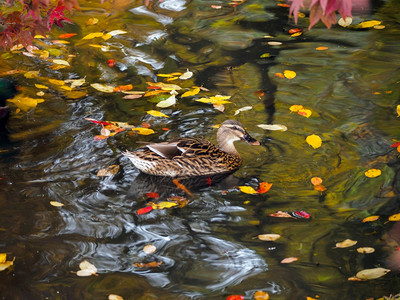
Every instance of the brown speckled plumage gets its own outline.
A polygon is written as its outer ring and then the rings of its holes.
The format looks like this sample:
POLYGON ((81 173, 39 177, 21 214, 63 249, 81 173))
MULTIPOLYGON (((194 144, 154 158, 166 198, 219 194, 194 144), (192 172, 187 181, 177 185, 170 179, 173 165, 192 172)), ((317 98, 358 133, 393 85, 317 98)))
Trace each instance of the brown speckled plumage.
POLYGON ((143 172, 151 175, 177 177, 202 176, 233 172, 239 168, 242 162, 241 158, 234 147, 233 142, 241 139, 251 144, 258 145, 260 144, 248 135, 240 121, 228 120, 222 123, 218 131, 217 136, 219 147, 205 140, 194 138, 178 138, 165 143, 150 144, 133 152, 127 151, 122 154, 127 156, 137 168, 143 172))

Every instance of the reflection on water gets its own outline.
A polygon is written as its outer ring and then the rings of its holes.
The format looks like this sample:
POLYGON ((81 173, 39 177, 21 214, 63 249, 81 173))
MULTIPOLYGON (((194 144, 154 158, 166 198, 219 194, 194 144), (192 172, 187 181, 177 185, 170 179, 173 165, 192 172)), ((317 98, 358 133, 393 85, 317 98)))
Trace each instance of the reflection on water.
POLYGON ((0 145, 0 221, 1 251, 16 259, 14 269, 1 272, 0 294, 5 299, 103 299, 113 292, 127 299, 222 299, 231 294, 242 294, 250 299, 257 290, 269 291, 273 299, 303 299, 317 295, 325 299, 361 299, 398 293, 399 280, 391 273, 379 280, 362 283, 347 282, 347 278, 362 269, 386 265, 386 257, 394 257, 392 244, 379 238, 392 226, 384 221, 362 225, 362 218, 371 214, 389 215, 398 210, 399 170, 398 152, 390 146, 400 133, 395 111, 398 100, 399 46, 394 24, 389 22, 385 31, 315 28, 296 38, 288 36, 287 10, 276 6, 276 1, 245 3, 236 7, 223 5, 222 9, 214 9, 208 1, 165 1, 154 3, 130 3, 119 11, 115 8, 97 9, 88 5, 74 16, 75 25, 67 25, 53 36, 66 32, 78 32, 81 36, 66 46, 56 46, 47 41, 37 41, 38 47, 61 49, 60 59, 74 55, 72 68, 53 70, 40 60, 16 54, 4 61, 2 72, 10 69, 39 70, 41 78, 26 78, 21 74, 14 77, 31 97, 36 93, 35 83, 44 84, 43 78, 65 79, 86 77, 88 83, 103 82, 114 86, 133 83, 135 90, 146 90, 147 81, 157 81, 157 73, 191 70, 196 74, 188 86, 201 85, 211 90, 207 95, 231 95, 232 104, 226 104, 224 114, 210 106, 180 97, 176 106, 163 110, 170 118, 153 118, 144 112, 156 107, 150 98, 126 100, 119 94, 105 94, 86 87, 87 95, 80 99, 73 99, 57 87, 51 86, 36 109, 26 113, 12 114, 9 125, 12 135, 0 145), (155 201, 166 201, 170 196, 185 195, 169 180, 140 174, 120 152, 138 147, 138 141, 158 142, 181 136, 204 137, 214 142, 216 130, 212 126, 230 118, 239 119, 256 139, 263 141, 261 148, 237 143, 244 162, 240 171, 226 178, 213 178, 211 187, 204 178, 183 182, 194 195, 186 207, 158 210, 140 216, 136 212, 150 201, 145 193, 158 192, 161 197, 155 201), (126 122, 137 125, 147 121, 157 133, 149 136, 131 136, 123 132, 102 141, 94 141, 100 129, 86 121, 85 117, 126 122), (79 39, 89 32, 125 29, 129 34, 90 42, 104 47, 93 47, 79 39), (347 238, 357 240, 359 245, 377 248, 370 256, 357 254, 353 249, 333 249, 335 243, 347 238), (273 182, 273 188, 265 195, 241 194, 235 187, 239 185, 257 186, 262 181, 273 182), (312 216, 311 220, 277 219, 268 215, 278 211, 306 210, 312 216), (82 260, 88 260, 98 268, 98 275, 80 279, 74 274, 82 260), (122 165, 118 175, 105 178, 96 177, 97 171, 112 164, 122 165), (299 103, 313 111, 310 119, 289 112, 289 106, 299 103), (266 132, 255 125, 266 123, 285 124, 289 129, 285 132, 266 132), (304 142, 309 134, 319 134, 324 145, 316 151, 304 142), (327 191, 323 193, 316 192, 309 181, 314 175, 323 178, 327 191), (282 237, 275 242, 263 242, 256 238, 262 233, 279 233, 282 237), (286 69, 294 70, 298 75, 290 81, 273 75, 286 69), (364 171, 373 167, 382 169, 382 176, 373 179, 365 178, 364 171), (99 26, 85 26, 88 11, 99 20, 99 26), (157 268, 139 268, 134 263, 163 262, 157 268), (299 257, 298 262, 287 265, 279 263, 283 258, 299 257), (152 254, 145 254, 142 249, 149 243, 158 249, 152 254), (252 110, 234 115, 236 109, 252 105, 252 110), (105 62, 115 58, 117 67, 111 69, 105 62), (64 207, 51 207, 50 201, 62 202, 64 207), (270 46, 270 40, 283 42, 281 46, 270 46), (320 46, 329 47, 326 51, 314 50, 320 46), (270 58, 260 57, 269 52, 270 58))

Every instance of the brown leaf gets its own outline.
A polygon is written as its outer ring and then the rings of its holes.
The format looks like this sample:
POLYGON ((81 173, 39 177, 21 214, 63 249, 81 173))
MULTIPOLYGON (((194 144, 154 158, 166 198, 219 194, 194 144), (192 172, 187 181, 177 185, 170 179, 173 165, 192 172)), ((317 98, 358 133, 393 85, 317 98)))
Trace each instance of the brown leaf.
POLYGON ((101 177, 108 176, 112 176, 118 173, 120 166, 118 165, 111 165, 107 167, 98 171, 97 174, 97 176, 101 177))

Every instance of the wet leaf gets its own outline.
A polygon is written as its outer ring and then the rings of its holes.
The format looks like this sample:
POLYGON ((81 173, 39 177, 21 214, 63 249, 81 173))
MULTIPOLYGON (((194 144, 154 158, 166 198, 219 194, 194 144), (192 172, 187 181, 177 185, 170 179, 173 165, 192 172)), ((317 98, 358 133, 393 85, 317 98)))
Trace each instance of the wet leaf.
POLYGON ((148 135, 153 134, 155 133, 153 129, 140 127, 135 127, 137 128, 132 128, 132 131, 134 131, 141 135, 148 135))
POLYGON ((95 135, 97 136, 94 136, 94 140, 99 141, 99 140, 103 140, 108 138, 108 136, 99 135, 95 135))
POLYGON ((176 104, 176 99, 175 95, 172 95, 165 100, 161 101, 156 104, 157 107, 166 108, 176 104))
POLYGON ((184 80, 191 78, 193 76, 193 72, 192 72, 188 70, 186 72, 179 76, 179 79, 184 80))
POLYGON ((255 194, 259 193, 252 187, 250 186, 238 186, 238 188, 239 188, 241 192, 248 194, 255 194))
POLYGON ((290 33, 288 34, 293 34, 299 32, 301 32, 303 30, 299 28, 293 28, 288 31, 290 33))
POLYGON ((148 192, 150 193, 146 193, 146 195, 148 198, 157 199, 159 198, 159 194, 156 192, 148 192))
POLYGON ((321 185, 316 185, 314 186, 314 190, 316 190, 320 192, 322 192, 326 190, 327 188, 324 186, 320 184, 321 185))
POLYGON ((365 174, 366 177, 373 178, 377 177, 381 175, 381 170, 379 169, 370 169, 366 171, 365 174))
POLYGON ((103 32, 93 32, 95 33, 91 33, 83 37, 82 40, 87 40, 92 39, 97 37, 101 37, 103 36, 103 32))
POLYGON ((392 215, 387 219, 390 221, 400 221, 400 213, 392 215))
POLYGON ((118 165, 111 165, 107 167, 98 171, 97 174, 97 176, 102 177, 108 176, 112 176, 118 173, 120 166, 118 165))
POLYGON ((304 116, 308 118, 310 117, 312 113, 311 110, 307 109, 300 109, 298 112, 298 114, 304 116))
POLYGON ((162 261, 157 262, 155 261, 148 263, 134 263, 135 268, 136 267, 143 268, 152 268, 157 267, 163 263, 162 261))
POLYGON ((367 222, 371 222, 375 221, 379 219, 379 216, 370 216, 365 218, 361 221, 364 223, 367 222))
POLYGON ((153 110, 149 110, 148 112, 147 110, 147 114, 157 117, 164 117, 169 118, 169 116, 165 115, 165 114, 158 111, 153 110))
POLYGON ((338 24, 343 27, 347 27, 352 24, 352 18, 350 17, 346 17, 345 19, 341 18, 338 20, 338 24))
POLYGON ((259 236, 258 234, 258 239, 262 240, 263 241, 274 241, 280 238, 281 236, 278 234, 260 234, 259 236))
POLYGON ((35 87, 39 89, 48 89, 48 87, 44 85, 39 84, 35 84, 35 87))
POLYGON ((109 93, 113 93, 114 91, 114 87, 112 86, 107 85, 98 83, 94 83, 89 85, 91 86, 95 89, 102 92, 109 93))
POLYGON ((360 24, 356 25, 356 28, 368 28, 373 27, 377 25, 379 25, 383 22, 376 20, 371 20, 369 21, 361 22, 360 24))
POLYGON ((275 76, 279 78, 283 78, 281 79, 285 78, 284 74, 282 73, 274 73, 274 77, 275 76))
POLYGON ((243 107, 239 109, 236 110, 234 114, 235 116, 239 114, 241 112, 247 111, 253 109, 253 107, 251 106, 247 106, 243 107))
POLYGON ((154 209, 161 209, 170 208, 175 206, 179 206, 178 205, 176 202, 172 202, 164 201, 163 202, 157 203, 152 203, 152 206, 150 206, 154 209))
POLYGON ((127 31, 121 30, 114 30, 107 33, 108 34, 112 36, 120 35, 128 33, 127 31))
POLYGON ((269 40, 268 45, 275 46, 283 45, 282 44, 282 42, 274 41, 270 41, 269 40))
POLYGON ((339 248, 345 248, 350 247, 358 243, 356 242, 358 241, 354 241, 350 239, 347 239, 341 242, 336 243, 336 247, 339 248))
POLYGON ((391 270, 383 268, 378 267, 378 268, 369 269, 365 269, 361 271, 359 271, 356 275, 356 277, 361 279, 364 280, 376 279, 381 277, 385 275, 391 271, 391 270))
POLYGON ((59 86, 61 86, 65 85, 65 81, 61 80, 53 79, 49 78, 48 81, 52 84, 59 86))
POLYGON ((87 261, 84 261, 79 264, 79 267, 81 270, 80 269, 77 273, 78 276, 82 277, 94 275, 97 273, 97 268, 92 264, 87 261))
POLYGON ((226 300, 244 300, 244 296, 242 295, 231 295, 227 297, 226 300))
POLYGON ((282 211, 278 211, 275 213, 270 214, 268 215, 272 217, 285 218, 294 218, 293 216, 286 212, 282 211))
POLYGON ((27 78, 35 78, 39 76, 39 71, 29 71, 25 73, 24 72, 24 77, 27 78))
POLYGON ((254 300, 269 300, 270 298, 269 294, 267 292, 261 291, 256 291, 254 295, 254 300))
POLYGON ((193 96, 198 94, 200 92, 200 88, 195 88, 186 92, 181 95, 182 98, 185 97, 193 96))
POLYGON ((292 79, 296 77, 296 73, 294 71, 288 70, 284 70, 283 75, 284 73, 284 76, 288 79, 292 79))
POLYGON ((0 253, 0 271, 6 270, 7 269, 11 266, 13 265, 14 260, 10 261, 7 261, 6 258, 7 254, 5 253, 0 253))
POLYGON ((108 300, 124 300, 123 297, 120 296, 115 294, 111 294, 108 296, 108 300))
POLYGON ((173 183, 177 186, 177 188, 182 190, 183 191, 188 195, 192 197, 193 197, 193 195, 184 184, 181 184, 178 179, 172 179, 173 183))
POLYGON ((127 95, 121 98, 129 100, 141 98, 144 96, 140 94, 131 94, 127 95))
POLYGON ((286 131, 287 129, 288 128, 284 125, 280 124, 259 124, 256 126, 265 130, 280 131, 286 131))
POLYGON ((150 206, 148 206, 137 210, 137 214, 140 215, 145 214, 153 210, 154 209, 150 206))
POLYGON ((268 58, 272 55, 269 53, 262 53, 264 54, 260 55, 260 58, 268 58))
POLYGON ((271 183, 265 182, 261 182, 257 191, 257 192, 261 194, 265 193, 269 191, 273 184, 271 183))
POLYGON ((291 263, 296 261, 299 259, 296 257, 289 257, 284 259, 280 262, 283 263, 291 263))
POLYGON ((182 89, 181 87, 175 84, 172 84, 160 82, 155 83, 149 82, 147 82, 148 85, 152 87, 160 88, 167 91, 171 91, 173 90, 177 91, 182 89))
POLYGON ((213 107, 219 111, 222 112, 224 112, 225 108, 226 107, 222 104, 213 104, 213 107))
POLYGON ((71 79, 63 81, 66 83, 69 83, 72 89, 73 88, 74 88, 82 86, 82 85, 86 83, 85 78, 80 78, 82 79, 71 79))
POLYGON ((314 49, 318 51, 323 51, 328 49, 328 47, 320 46, 322 47, 318 47, 314 49))
POLYGON ((72 99, 78 99, 83 97, 87 95, 87 91, 85 90, 81 90, 83 91, 75 91, 65 92, 64 95, 69 98, 72 99))
POLYGON ((216 105, 220 105, 230 103, 232 102, 226 100, 231 98, 231 96, 227 96, 217 95, 215 96, 208 98, 201 98, 196 100, 194 100, 198 102, 211 104, 216 105))
POLYGON ((299 32, 292 34, 291 37, 296 37, 302 35, 302 32, 299 32))
POLYGON ((176 202, 179 206, 181 208, 185 206, 190 202, 187 198, 180 196, 171 196, 173 197, 169 197, 168 200, 176 202))
POLYGON ((8 99, 7 101, 8 101, 15 104, 19 109, 25 112, 26 112, 36 107, 38 103, 41 103, 45 101, 44 99, 38 98, 31 98, 23 95, 23 94, 19 94, 12 99, 8 99))
POLYGON ((361 248, 357 248, 357 252, 363 254, 369 254, 375 252, 375 249, 371 247, 359 247, 361 248))
POLYGON ((297 112, 305 108, 301 105, 293 105, 291 106, 290 106, 289 110, 292 112, 297 112))
POLYGON ((153 245, 149 244, 147 245, 143 248, 143 252, 145 252, 147 254, 151 254, 155 252, 156 251, 156 247, 153 245))
POLYGON ((68 33, 64 34, 61 34, 57 37, 60 38, 70 38, 78 34, 76 33, 68 33))
POLYGON ((99 21, 97 18, 89 18, 87 22, 86 23, 87 26, 89 26, 97 24, 99 21))
POLYGON ((306 142, 315 149, 316 149, 322 146, 322 141, 320 137, 314 134, 312 135, 311 135, 306 138, 306 142))
POLYGON ((64 206, 64 204, 56 201, 50 201, 50 205, 54 206, 55 207, 60 207, 64 206))
POLYGON ((115 92, 128 91, 133 89, 133 85, 131 84, 127 84, 129 85, 123 85, 115 87, 113 90, 115 92))
POLYGON ((311 177, 311 183, 314 185, 319 185, 323 182, 321 178, 317 177, 313 177, 312 179, 311 177))
POLYGON ((400 116, 400 105, 397 105, 396 110, 396 111, 398 115, 399 118, 400 116))

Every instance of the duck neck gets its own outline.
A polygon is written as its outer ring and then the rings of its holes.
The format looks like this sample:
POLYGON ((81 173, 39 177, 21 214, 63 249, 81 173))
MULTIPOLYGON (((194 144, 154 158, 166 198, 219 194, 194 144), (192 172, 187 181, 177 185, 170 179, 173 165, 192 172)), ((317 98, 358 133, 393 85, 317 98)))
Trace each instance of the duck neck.
POLYGON ((234 155, 239 156, 239 154, 236 149, 234 145, 234 141, 232 140, 227 140, 222 138, 218 138, 218 143, 219 149, 229 154, 230 154, 234 155))

